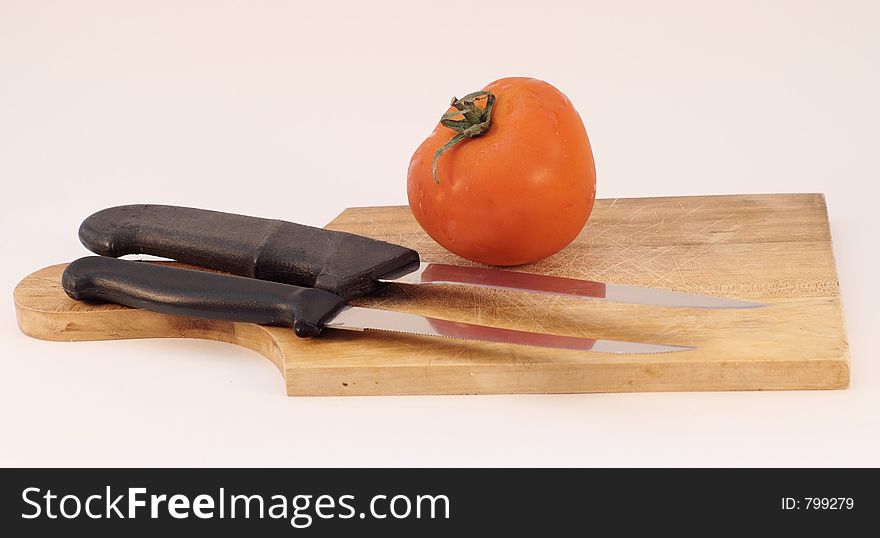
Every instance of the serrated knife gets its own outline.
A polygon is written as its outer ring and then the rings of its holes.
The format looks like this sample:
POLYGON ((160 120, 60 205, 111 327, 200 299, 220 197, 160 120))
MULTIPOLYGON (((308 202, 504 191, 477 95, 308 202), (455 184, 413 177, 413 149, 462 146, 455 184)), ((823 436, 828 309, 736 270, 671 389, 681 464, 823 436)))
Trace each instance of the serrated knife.
POLYGON ((84 220, 79 229, 80 240, 90 251, 103 256, 117 257, 132 254, 144 254, 168 258, 241 276, 327 290, 348 300, 373 292, 388 282, 419 285, 447 284, 502 289, 668 307, 732 309, 765 306, 759 303, 708 295, 493 269, 423 262, 416 251, 402 246, 349 233, 322 229, 284 221, 193 208, 162 205, 128 205, 103 209, 84 220))
POLYGON ((105 301, 173 315, 291 327, 298 337, 318 336, 323 329, 378 330, 429 336, 607 353, 635 354, 686 351, 692 347, 585 338, 530 332, 458 322, 405 313, 346 305, 345 299, 328 291, 257 279, 99 256, 90 256, 73 261, 63 272, 62 287, 71 298, 82 301, 105 301))

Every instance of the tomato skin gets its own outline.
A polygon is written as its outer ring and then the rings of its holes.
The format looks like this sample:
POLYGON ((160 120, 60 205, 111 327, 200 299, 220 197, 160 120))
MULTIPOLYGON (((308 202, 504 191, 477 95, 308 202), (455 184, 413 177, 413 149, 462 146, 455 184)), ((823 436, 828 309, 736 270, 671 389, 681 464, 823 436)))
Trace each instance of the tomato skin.
POLYGON ((407 183, 409 204, 417 221, 432 238, 448 250, 466 259, 490 265, 510 266, 533 262, 558 252, 579 234, 592 211, 596 190, 594 162, 588 136, 579 115, 567 97, 550 84, 536 79, 517 77, 497 80, 483 89, 496 95, 490 130, 481 136, 464 140, 441 155, 437 165, 439 184, 433 180, 432 165, 435 152, 457 133, 439 124, 415 152, 410 162, 407 183))

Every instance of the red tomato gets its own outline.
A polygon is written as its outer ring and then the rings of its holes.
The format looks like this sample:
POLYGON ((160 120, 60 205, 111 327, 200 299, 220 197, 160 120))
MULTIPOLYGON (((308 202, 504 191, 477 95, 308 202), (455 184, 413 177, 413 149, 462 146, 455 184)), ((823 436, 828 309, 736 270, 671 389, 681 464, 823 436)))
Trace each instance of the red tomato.
POLYGON ((413 154, 408 171, 408 200, 414 216, 425 231, 442 246, 461 257, 486 264, 508 266, 538 261, 561 250, 577 236, 587 221, 595 201, 595 168, 589 139, 578 113, 565 95, 548 83, 532 78, 504 78, 491 83, 480 92, 458 101, 458 107, 451 107, 443 120, 413 154), (438 150, 457 135, 461 140, 436 157, 436 181, 433 167, 438 150))

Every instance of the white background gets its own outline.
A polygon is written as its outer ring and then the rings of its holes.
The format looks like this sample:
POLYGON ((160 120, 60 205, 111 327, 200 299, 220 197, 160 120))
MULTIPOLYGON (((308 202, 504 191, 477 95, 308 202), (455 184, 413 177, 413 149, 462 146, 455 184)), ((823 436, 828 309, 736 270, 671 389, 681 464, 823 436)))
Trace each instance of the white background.
POLYGON ((319 2, 241 1, 57 2, 0 0, 0 171, 4 252, 0 285, 6 304, 0 308, 0 465, 473 466, 873 466, 880 464, 880 352, 877 315, 880 56, 880 2, 864 1, 464 2, 319 2), (824 192, 827 196, 852 356, 852 388, 827 392, 684 393, 438 397, 286 398, 276 367, 253 352, 218 343, 177 340, 62 344, 33 340, 18 332, 11 297, 16 282, 37 268, 86 255, 75 233, 84 216, 109 205, 144 202, 191 205, 323 225, 347 206, 405 204, 405 172, 412 151, 433 127, 449 100, 509 74, 535 76, 557 85, 578 106, 594 145, 600 197, 777 192, 824 192))

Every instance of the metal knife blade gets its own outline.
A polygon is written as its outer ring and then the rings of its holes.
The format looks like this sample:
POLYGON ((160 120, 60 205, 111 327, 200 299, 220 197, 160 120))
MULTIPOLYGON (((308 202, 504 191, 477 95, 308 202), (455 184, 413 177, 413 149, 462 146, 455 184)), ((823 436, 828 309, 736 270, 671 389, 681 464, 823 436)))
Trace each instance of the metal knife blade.
POLYGON ((359 331, 370 330, 377 330, 437 337, 445 337, 480 341, 605 353, 632 354, 658 353, 684 351, 696 349, 688 346, 680 346, 600 339, 593 339, 523 331, 444 320, 418 315, 378 309, 350 306, 345 306, 328 321, 323 324, 325 328, 359 331))
POLYGON ((419 285, 447 284, 520 291, 535 293, 597 299, 623 303, 658 306, 715 309, 744 309, 767 306, 762 303, 727 298, 710 295, 617 284, 495 269, 451 265, 439 263, 421 262, 418 266, 414 265, 382 276, 378 281, 419 285))

